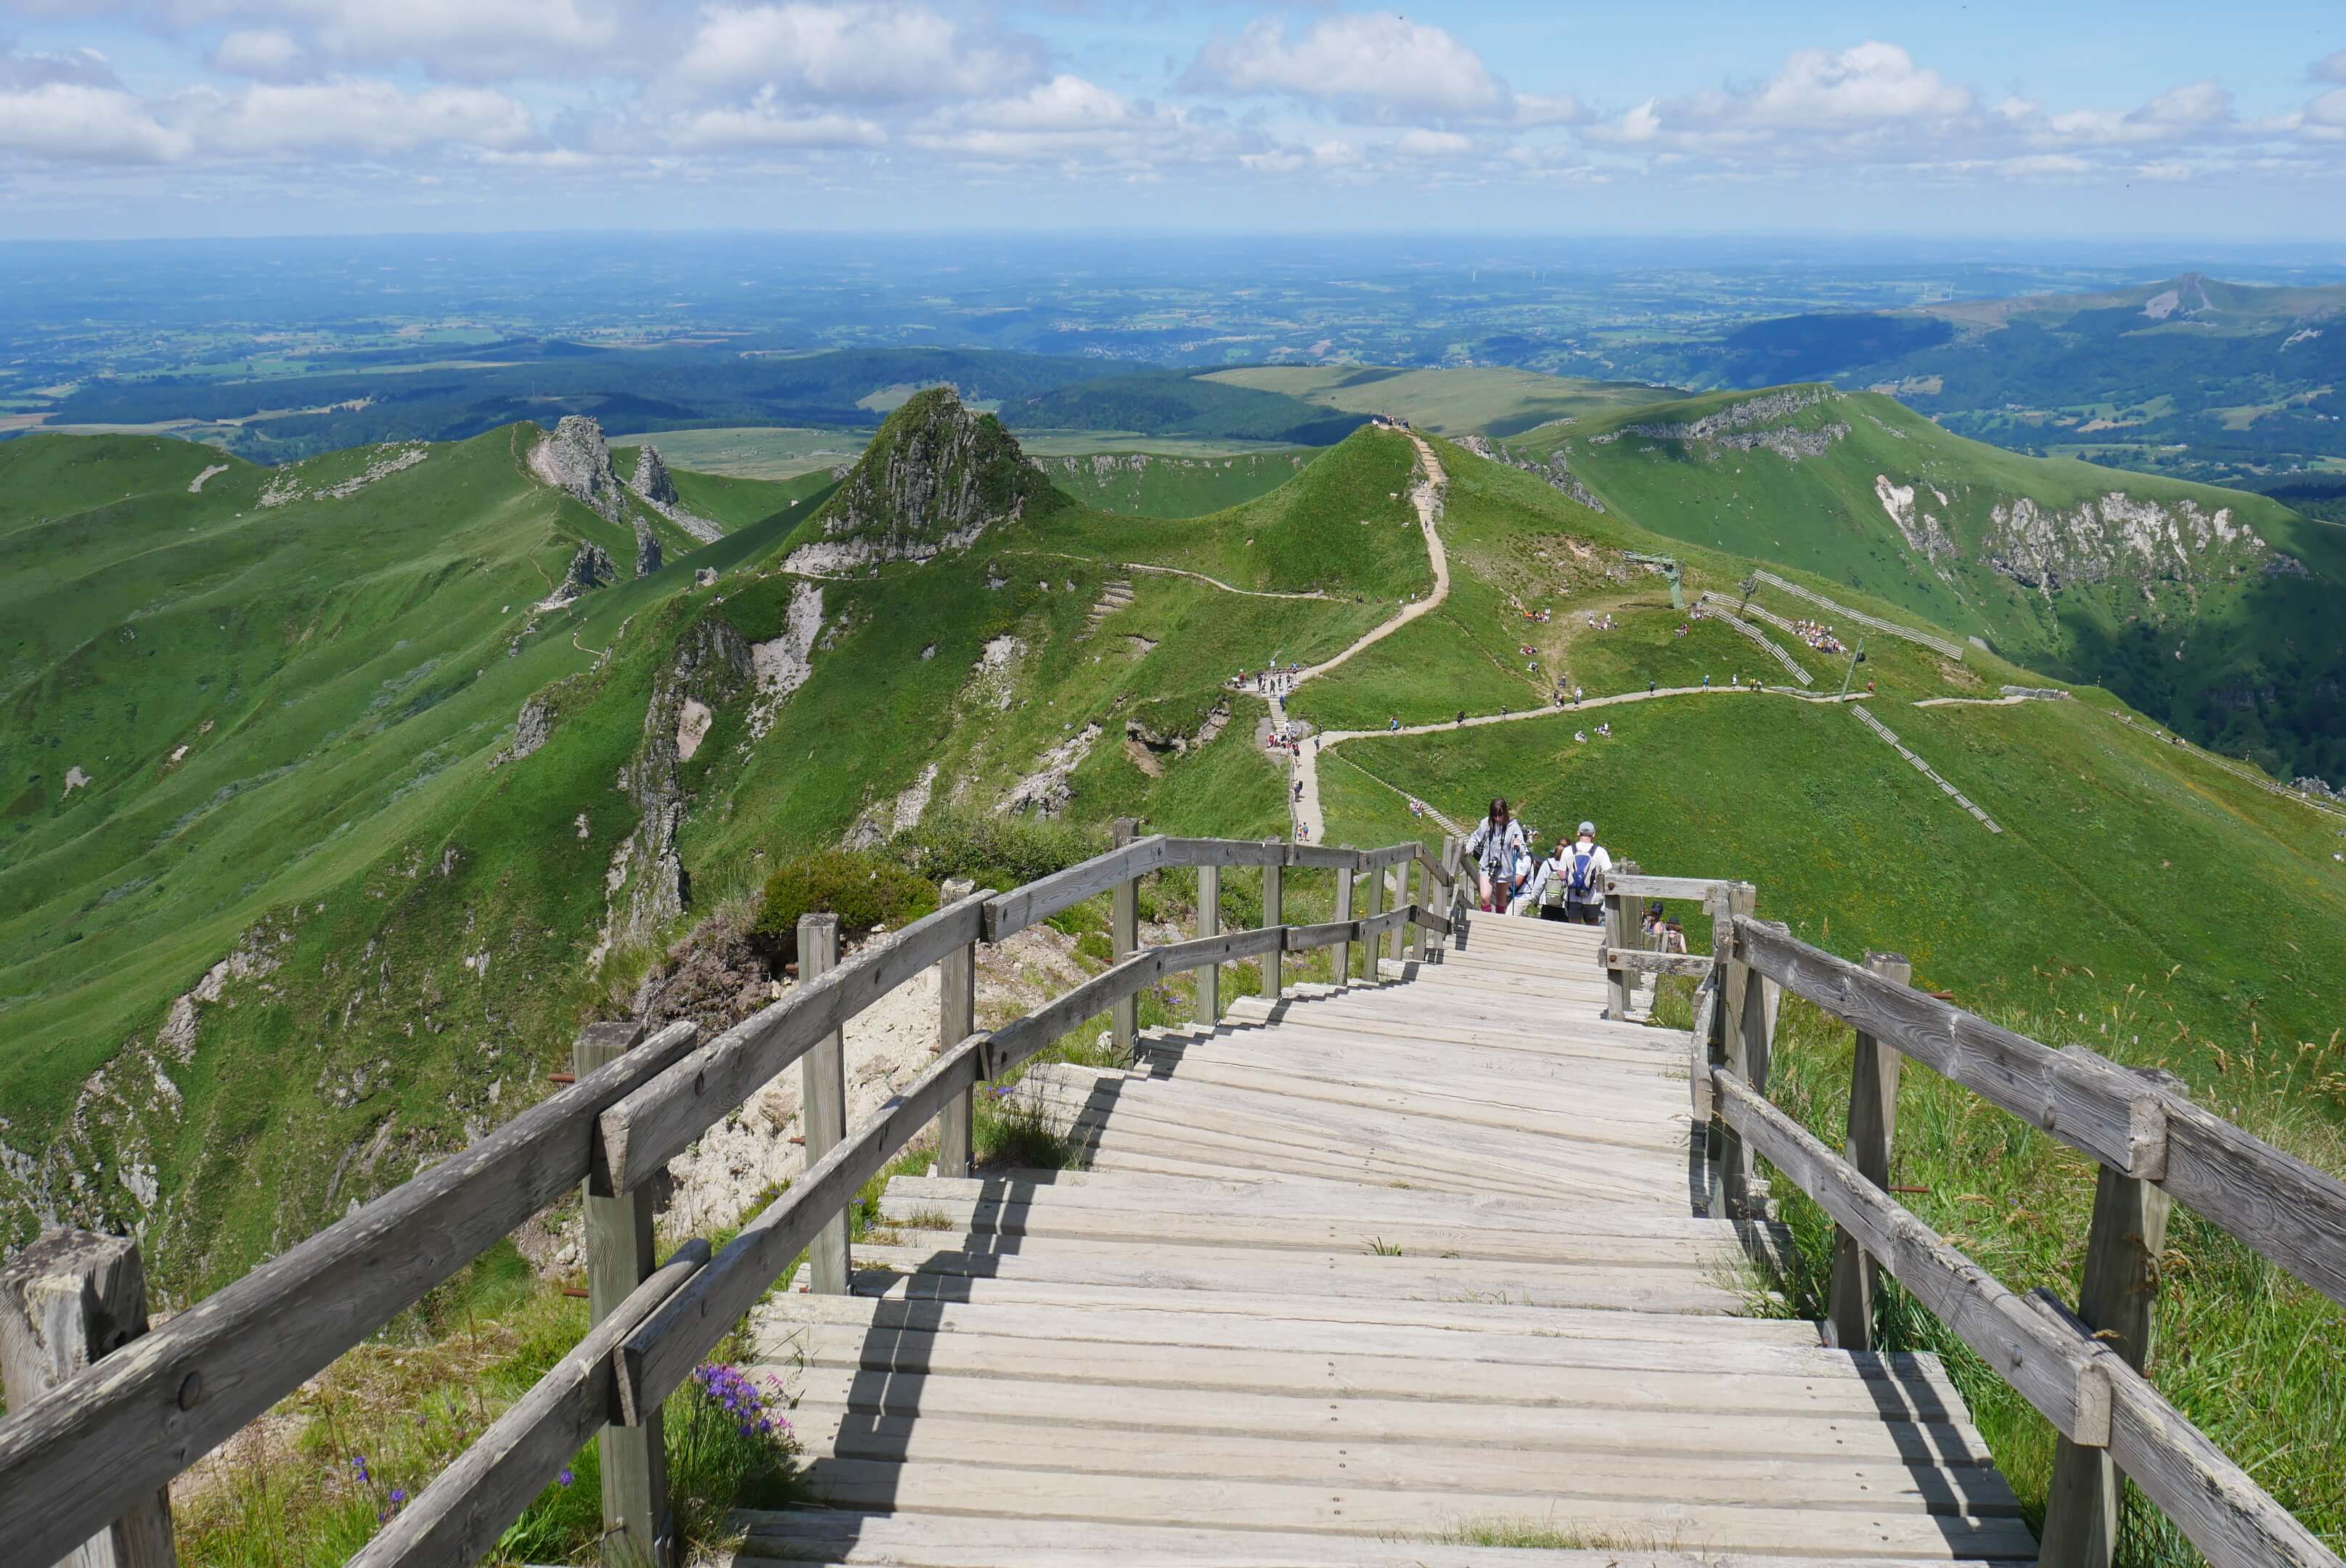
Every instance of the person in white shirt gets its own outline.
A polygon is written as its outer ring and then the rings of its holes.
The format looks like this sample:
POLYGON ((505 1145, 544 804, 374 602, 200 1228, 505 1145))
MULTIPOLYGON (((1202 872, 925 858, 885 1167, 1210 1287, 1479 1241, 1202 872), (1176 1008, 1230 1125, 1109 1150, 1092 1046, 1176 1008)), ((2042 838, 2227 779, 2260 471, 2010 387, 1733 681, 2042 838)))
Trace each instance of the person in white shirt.
POLYGON ((1603 896, 1612 868, 1611 856, 1596 841, 1594 822, 1581 822, 1576 842, 1558 850, 1563 883, 1562 919, 1570 923, 1601 924, 1603 896))
POLYGON ((1486 912, 1504 908, 1504 902, 1494 903, 1513 881, 1516 861, 1527 852, 1522 827, 1514 820, 1506 799, 1493 799, 1485 816, 1467 840, 1464 851, 1479 870, 1480 908, 1486 912))

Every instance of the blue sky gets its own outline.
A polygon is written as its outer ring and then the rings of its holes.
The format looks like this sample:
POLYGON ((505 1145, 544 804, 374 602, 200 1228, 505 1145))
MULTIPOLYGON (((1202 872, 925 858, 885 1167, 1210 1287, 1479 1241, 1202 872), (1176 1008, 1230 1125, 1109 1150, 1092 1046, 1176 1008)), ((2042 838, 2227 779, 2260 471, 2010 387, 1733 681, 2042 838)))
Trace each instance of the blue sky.
POLYGON ((2346 6, 2286 1, 2212 10, 2203 3, 1858 5, 1448 4, 1402 11, 1077 0, 986 6, 941 0, 0 0, 0 236, 53 239, 535 229, 1001 229, 1888 234, 2346 240, 2346 6))

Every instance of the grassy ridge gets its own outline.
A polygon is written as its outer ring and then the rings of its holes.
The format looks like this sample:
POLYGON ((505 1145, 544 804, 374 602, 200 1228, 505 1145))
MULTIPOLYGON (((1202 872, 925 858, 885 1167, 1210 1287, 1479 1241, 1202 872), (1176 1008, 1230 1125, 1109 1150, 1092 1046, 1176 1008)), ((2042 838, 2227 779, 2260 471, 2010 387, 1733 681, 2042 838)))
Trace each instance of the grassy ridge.
POLYGON ((1306 448, 1260 451, 1225 456, 1137 452, 1035 458, 1056 486, 1095 510, 1113 514, 1174 518, 1200 516, 1252 501, 1294 478, 1318 453, 1306 448))
POLYGON ((1211 372, 1201 380, 1282 394, 1349 412, 1395 414, 1424 429, 1452 435, 1480 433, 1509 436, 1549 422, 1670 399, 1679 394, 1637 382, 1593 381, 1493 365, 1456 369, 1405 370, 1351 365, 1256 366, 1211 372))
MULTIPOLYGON (((2335 694, 2346 667, 2346 632, 2330 608, 2346 580, 2346 528, 2309 521, 2266 498, 2062 459, 2034 459, 1958 438, 1886 397, 1838 393, 1771 424, 1819 436, 1846 427, 1821 454, 1798 457, 1642 435, 1636 428, 1698 421, 1749 400, 1749 393, 1722 393, 1546 428, 1525 439, 1525 448, 1559 456, 1615 513, 1661 536, 1801 571, 1858 590, 1957 633, 1983 636, 2009 657, 2068 678, 2107 686, 2133 706, 2231 755, 2247 754, 2273 773, 2346 774, 2346 714, 2335 694), (2209 515, 2224 511, 2305 567, 2304 575, 2234 567, 2217 553, 2196 561, 2186 582, 2164 548, 2150 564, 2125 555, 2106 579, 2091 565, 2064 570, 2054 592, 2027 585, 1988 564, 2002 532, 1992 514, 2023 498, 2056 515, 2115 494, 2170 508, 2189 503, 2209 515), (1938 518, 1956 553, 1933 564, 1899 534, 1876 487, 1882 479, 1913 491, 1916 508, 1938 518)), ((2055 537, 2084 536, 2065 524, 2055 537)))

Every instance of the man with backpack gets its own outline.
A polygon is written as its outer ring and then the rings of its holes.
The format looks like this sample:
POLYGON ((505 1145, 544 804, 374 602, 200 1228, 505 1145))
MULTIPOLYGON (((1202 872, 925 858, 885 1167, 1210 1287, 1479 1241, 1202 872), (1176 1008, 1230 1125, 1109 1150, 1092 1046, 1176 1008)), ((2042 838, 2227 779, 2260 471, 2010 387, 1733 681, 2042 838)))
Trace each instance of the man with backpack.
POLYGON ((1560 847, 1556 855, 1563 884, 1560 919, 1569 922, 1596 925, 1602 923, 1602 902, 1613 863, 1606 850, 1596 842, 1594 822, 1581 822, 1576 839, 1570 846, 1560 847))

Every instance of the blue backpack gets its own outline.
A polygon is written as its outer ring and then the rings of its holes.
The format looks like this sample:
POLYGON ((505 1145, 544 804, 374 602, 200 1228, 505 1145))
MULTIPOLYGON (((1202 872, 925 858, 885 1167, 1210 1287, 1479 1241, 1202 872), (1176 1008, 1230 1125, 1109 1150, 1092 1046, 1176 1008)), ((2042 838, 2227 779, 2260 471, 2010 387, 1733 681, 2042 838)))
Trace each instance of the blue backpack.
POLYGON ((1573 855, 1568 886, 1574 902, 1594 902, 1595 846, 1576 849, 1573 855))

